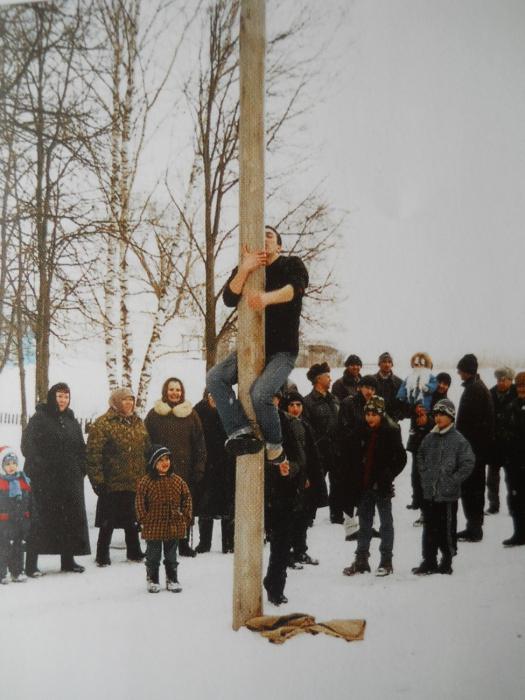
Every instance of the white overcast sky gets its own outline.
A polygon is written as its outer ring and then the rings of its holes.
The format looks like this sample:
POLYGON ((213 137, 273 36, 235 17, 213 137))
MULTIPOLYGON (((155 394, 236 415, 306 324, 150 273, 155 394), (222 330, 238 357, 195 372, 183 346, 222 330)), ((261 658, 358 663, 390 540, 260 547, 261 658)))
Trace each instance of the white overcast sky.
POLYGON ((525 2, 521 0, 357 0, 352 3, 338 40, 344 45, 344 67, 338 79, 338 94, 319 111, 317 126, 324 138, 322 166, 335 202, 350 211, 345 226, 345 251, 338 271, 345 301, 334 312, 339 329, 330 337, 342 349, 375 358, 382 349, 390 349, 404 364, 414 350, 426 350, 437 360, 453 362, 462 354, 471 351, 488 360, 511 359, 522 368, 525 364, 525 239, 525 2))
MULTIPOLYGON (((310 171, 313 185, 321 180, 332 204, 349 212, 343 227, 343 242, 339 257, 337 302, 320 312, 325 326, 310 338, 330 341, 345 353, 354 352, 371 361, 383 350, 391 350, 399 364, 406 365, 413 351, 428 351, 437 363, 450 365, 466 352, 473 352, 490 364, 507 360, 525 368, 525 255, 525 0, 325 0, 327 19, 346 9, 337 33, 331 38, 334 22, 320 23, 319 32, 326 31, 327 53, 337 56, 337 64, 319 60, 328 87, 308 117, 306 139, 319 154, 310 171)), ((164 154, 178 146, 176 119, 165 125, 164 154)), ((267 4, 269 13, 286 12, 286 2, 293 14, 293 0, 267 4)), ((157 177, 158 161, 152 150, 149 159, 157 177)), ((279 18, 268 16, 269 26, 279 18)))

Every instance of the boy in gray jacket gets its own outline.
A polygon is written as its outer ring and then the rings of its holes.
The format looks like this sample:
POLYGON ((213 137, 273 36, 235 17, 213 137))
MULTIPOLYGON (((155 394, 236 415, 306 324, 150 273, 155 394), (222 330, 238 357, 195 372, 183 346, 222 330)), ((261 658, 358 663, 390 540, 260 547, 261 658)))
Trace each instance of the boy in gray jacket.
POLYGON ((423 562, 412 570, 415 575, 422 575, 437 573, 452 574, 452 558, 456 552, 456 534, 458 501, 461 494, 461 484, 467 478, 474 468, 475 458, 469 443, 454 426, 455 418, 455 406, 449 399, 442 399, 436 403, 433 409, 435 426, 423 440, 417 454, 417 468, 420 474, 423 494, 423 503, 422 508, 424 520, 422 539, 423 562), (442 558, 438 566, 437 559, 438 548, 441 552, 442 558))

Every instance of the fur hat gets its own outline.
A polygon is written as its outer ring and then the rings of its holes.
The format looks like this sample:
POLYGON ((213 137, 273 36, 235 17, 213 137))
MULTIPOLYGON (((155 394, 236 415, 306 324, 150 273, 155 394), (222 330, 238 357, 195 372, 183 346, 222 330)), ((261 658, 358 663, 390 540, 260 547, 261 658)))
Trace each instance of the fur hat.
POLYGON ((393 363, 393 358, 389 352, 384 352, 379 356, 378 361, 378 366, 381 362, 385 361, 389 361, 393 363))
POLYGON ((475 375, 478 369, 478 362, 476 356, 473 354, 466 354, 458 361, 457 369, 468 374, 475 375))
POLYGON ((432 360, 429 354, 424 352, 416 352, 412 357, 410 363, 412 368, 419 367, 424 367, 429 369, 433 368, 432 360))
POLYGON ((314 384, 317 377, 322 374, 328 373, 330 372, 330 368, 327 362, 317 363, 311 366, 307 373, 307 377, 312 384, 314 384))
POLYGON ((436 379, 438 383, 444 383, 448 386, 450 387, 452 380, 451 375, 446 372, 441 372, 437 374, 436 379))
POLYGON ((369 399, 365 405, 364 410, 365 413, 370 412, 376 413, 382 416, 385 412, 385 402, 383 397, 378 396, 374 396, 369 399))
POLYGON ((359 356, 358 356, 354 354, 350 354, 345 361, 344 366, 348 367, 352 365, 358 365, 362 368, 362 361, 359 356))
POLYGON ((5 473, 4 465, 8 460, 17 464, 18 467, 19 463, 19 459, 16 450, 8 446, 0 446, 0 470, 5 473))
POLYGON ((378 385, 376 377, 373 375, 366 375, 360 378, 358 383, 358 387, 366 386, 372 388, 377 392, 378 385))
POLYGON ((514 380, 515 375, 515 371, 511 368, 507 366, 503 366, 498 368, 494 370, 494 375, 496 379, 501 379, 505 378, 510 380, 514 380))
POLYGON ((109 403, 110 407, 120 414, 122 411, 122 401, 127 398, 131 397, 135 401, 135 397, 132 391, 128 388, 117 388, 110 394, 109 403))
POLYGON ((299 392, 295 391, 290 391, 283 396, 280 403, 280 407, 283 411, 287 411, 290 403, 295 402, 299 402, 304 405, 303 398, 299 392))
POLYGON ((454 404, 450 399, 447 398, 437 401, 433 408, 433 413, 442 413, 447 415, 455 421, 456 412, 454 404))
POLYGON ((515 379, 515 385, 525 385, 525 371, 521 371, 516 374, 515 379))

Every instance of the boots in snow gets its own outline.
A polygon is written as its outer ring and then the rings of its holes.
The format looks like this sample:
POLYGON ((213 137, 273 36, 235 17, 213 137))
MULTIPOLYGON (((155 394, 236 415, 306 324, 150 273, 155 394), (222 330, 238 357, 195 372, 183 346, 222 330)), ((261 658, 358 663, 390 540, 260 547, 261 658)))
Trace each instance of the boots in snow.
POLYGON ((376 571, 375 575, 379 577, 387 576, 393 573, 392 557, 382 555, 380 561, 379 567, 376 571))
POLYGON ((158 593, 161 589, 159 583, 159 568, 158 567, 154 568, 146 568, 147 574, 147 588, 148 592, 153 593, 158 593))
POLYGON ((177 593, 182 591, 182 587, 178 581, 177 572, 177 568, 172 566, 173 565, 165 564, 166 578, 166 587, 168 591, 172 592, 177 593))
POLYGON ((412 568, 412 573, 416 575, 429 575, 433 574, 438 573, 438 567, 436 561, 429 561, 423 560, 419 566, 412 568))
POLYGON ((352 576, 356 574, 360 574, 372 571, 371 570, 368 561, 369 553, 357 553, 354 562, 348 567, 343 570, 343 574, 347 576, 352 576))
POLYGON ((222 551, 225 554, 229 553, 233 553, 234 549, 234 518, 221 518, 221 529, 222 551))
POLYGON ((198 527, 199 531, 199 543, 195 549, 198 554, 210 552, 211 548, 213 527, 213 518, 205 518, 199 517, 198 527))

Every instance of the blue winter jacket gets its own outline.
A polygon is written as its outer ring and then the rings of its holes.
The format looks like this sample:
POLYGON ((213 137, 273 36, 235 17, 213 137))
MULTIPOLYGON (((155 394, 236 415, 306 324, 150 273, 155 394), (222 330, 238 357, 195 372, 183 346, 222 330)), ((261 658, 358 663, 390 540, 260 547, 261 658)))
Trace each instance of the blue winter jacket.
POLYGON ((424 499, 439 502, 450 502, 458 500, 461 494, 461 484, 472 472, 475 462, 475 456, 469 443, 452 424, 451 429, 441 432, 435 427, 423 440, 417 453, 416 465, 421 477, 421 482, 424 499))

